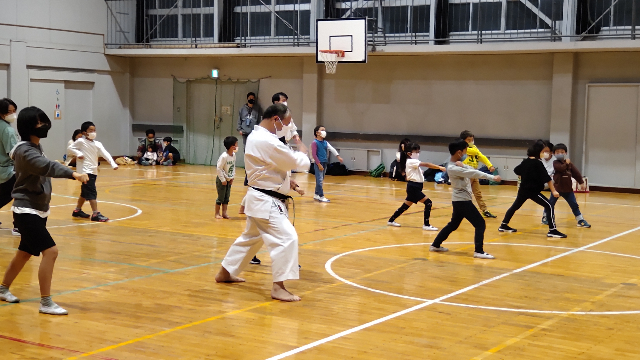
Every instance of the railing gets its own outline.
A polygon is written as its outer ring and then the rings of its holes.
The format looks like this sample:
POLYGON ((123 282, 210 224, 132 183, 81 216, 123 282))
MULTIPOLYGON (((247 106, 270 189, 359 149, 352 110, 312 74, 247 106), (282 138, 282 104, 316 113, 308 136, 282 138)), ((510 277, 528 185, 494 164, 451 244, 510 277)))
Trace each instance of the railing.
POLYGON ((352 0, 105 0, 107 5, 108 27, 105 44, 109 48, 154 48, 243 47, 276 45, 305 46, 315 44, 315 21, 319 18, 367 17, 369 42, 373 45, 400 44, 445 44, 458 42, 521 41, 525 40, 556 41, 598 40, 611 38, 636 39, 636 26, 640 17, 640 0, 352 0))

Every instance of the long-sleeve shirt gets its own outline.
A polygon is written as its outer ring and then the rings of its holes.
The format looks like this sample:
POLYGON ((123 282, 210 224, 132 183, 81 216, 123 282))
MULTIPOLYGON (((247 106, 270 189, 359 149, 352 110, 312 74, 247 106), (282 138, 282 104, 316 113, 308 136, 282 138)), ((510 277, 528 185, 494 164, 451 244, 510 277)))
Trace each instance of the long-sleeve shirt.
POLYGON ((468 179, 483 179, 494 180, 495 176, 477 170, 466 164, 462 167, 450 162, 447 165, 447 172, 453 189, 452 194, 452 201, 471 201, 473 196, 470 180, 468 179))
POLYGON ((579 170, 571 163, 567 163, 563 159, 563 161, 556 160, 553 162, 554 170, 555 171, 553 176, 555 189, 559 192, 573 192, 572 180, 570 179, 574 178, 579 184, 583 184, 584 182, 583 178, 579 170))
POLYGON ((10 180, 14 173, 14 164, 12 159, 10 158, 9 153, 18 142, 18 139, 14 128, 7 122, 3 120, 0 120, 0 183, 4 183, 10 180))
POLYGON ((555 156, 550 156, 552 157, 548 160, 541 158, 540 160, 544 166, 548 174, 548 175, 552 177, 554 173, 554 161, 556 160, 555 156))
MULTIPOLYGON (((275 191, 286 195, 290 190, 290 170, 303 171, 309 170, 310 162, 308 156, 303 153, 294 151, 284 144, 272 133, 257 124, 249 137, 245 151, 245 168, 249 186, 261 189, 275 191)), ((273 202, 278 200, 261 192, 250 189, 247 193, 245 212, 247 216, 259 218, 268 219, 273 202)))
MULTIPOLYGON (((312 157, 314 161, 316 164, 320 164, 324 162, 328 162, 328 155, 326 161, 320 161, 319 157, 318 156, 318 146, 316 142, 316 140, 314 140, 311 144, 311 151, 312 157)), ((325 142, 327 146, 327 150, 337 157, 339 154, 335 148, 328 142, 325 139, 324 143, 325 142)))
POLYGON ((235 175, 235 170, 236 154, 229 155, 227 152, 223 152, 220 156, 217 162, 217 176, 220 180, 222 182, 228 181, 234 179, 235 175))
POLYGON ((78 173, 83 174, 92 174, 97 175, 98 161, 99 157, 101 156, 110 163, 113 168, 117 168, 118 166, 115 162, 112 157, 99 141, 91 140, 82 137, 74 142, 68 149, 74 153, 77 158, 77 164, 76 168, 78 173), (79 159, 82 155, 83 159, 79 159))
POLYGON ((542 191, 544 188, 544 184, 552 180, 542 162, 536 159, 526 158, 519 165, 514 168, 514 173, 521 177, 520 191, 526 191, 536 193, 542 191))
POLYGON ((147 160, 148 161, 156 163, 154 162, 156 162, 158 158, 158 154, 154 152, 151 152, 147 151, 144 156, 143 158, 147 160))
POLYGON ((239 111, 239 115, 237 123, 237 131, 242 131, 245 136, 251 133, 255 126, 259 124, 261 117, 260 110, 256 103, 252 108, 245 104, 239 111))
POLYGON ((485 164, 489 169, 493 166, 487 157, 481 153, 479 149, 474 145, 470 145, 467 149, 467 158, 465 159, 464 164, 468 165, 477 170, 479 163, 485 164))

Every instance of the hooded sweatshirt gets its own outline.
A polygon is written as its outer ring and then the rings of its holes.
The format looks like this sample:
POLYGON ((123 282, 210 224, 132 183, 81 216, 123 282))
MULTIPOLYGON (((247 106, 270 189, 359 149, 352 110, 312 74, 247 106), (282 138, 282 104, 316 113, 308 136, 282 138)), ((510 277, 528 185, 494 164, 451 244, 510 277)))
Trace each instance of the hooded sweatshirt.
POLYGON ((33 209, 39 212, 48 212, 52 189, 50 177, 73 179, 73 171, 67 167, 54 161, 51 161, 45 157, 41 146, 31 142, 21 141, 15 145, 9 154, 15 165, 16 181, 12 194, 14 200, 13 207, 33 209))

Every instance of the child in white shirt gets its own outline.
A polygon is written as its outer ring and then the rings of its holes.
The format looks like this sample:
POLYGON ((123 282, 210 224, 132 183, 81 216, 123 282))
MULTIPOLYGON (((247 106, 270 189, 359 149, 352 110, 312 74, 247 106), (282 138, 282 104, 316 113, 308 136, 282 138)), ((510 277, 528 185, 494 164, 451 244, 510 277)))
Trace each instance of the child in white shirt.
POLYGON ((76 168, 78 173, 89 175, 89 181, 81 186, 81 193, 75 210, 73 211, 72 216, 78 218, 90 218, 91 221, 104 222, 110 220, 98 211, 97 192, 95 184, 97 178, 98 160, 100 156, 109 162, 113 169, 117 170, 118 166, 104 147, 99 141, 95 141, 96 135, 96 128, 94 123, 90 122, 86 122, 81 125, 81 129, 83 137, 77 140, 72 144, 68 148, 70 152, 74 153, 77 159, 77 164, 76 168), (82 207, 85 201, 89 201, 92 211, 92 215, 87 214, 82 211, 82 207))
POLYGON ((227 212, 228 202, 229 204, 231 186, 235 176, 235 169, 236 153, 238 149, 238 139, 233 136, 229 136, 224 139, 223 143, 227 151, 221 154, 217 163, 217 171, 216 186, 218 194, 218 198, 216 200, 215 215, 216 219, 229 219, 227 212), (222 215, 219 213, 222 206, 222 215))
POLYGON ((157 156, 158 156, 156 151, 152 145, 149 145, 147 151, 144 155, 142 160, 141 161, 141 165, 145 166, 149 166, 156 165, 157 161, 157 156))

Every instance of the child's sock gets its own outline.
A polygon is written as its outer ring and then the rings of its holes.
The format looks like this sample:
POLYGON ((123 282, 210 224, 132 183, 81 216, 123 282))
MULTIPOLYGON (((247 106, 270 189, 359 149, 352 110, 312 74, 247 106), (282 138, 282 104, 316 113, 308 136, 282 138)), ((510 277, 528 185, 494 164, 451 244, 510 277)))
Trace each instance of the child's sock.
POLYGON ((424 226, 430 226, 429 220, 433 202, 429 199, 427 199, 424 203, 425 207, 424 214, 424 226))
POLYGON ((408 209, 409 209, 409 205, 403 203, 400 208, 399 207, 389 220, 389 222, 393 222, 408 209))
POLYGON ((100 213, 98 212, 100 211, 93 211, 93 213, 92 213, 94 216, 100 213))
POLYGON ((54 305, 55 304, 52 300, 50 296, 50 295, 46 296, 41 296, 41 305, 48 307, 50 307, 54 305))

